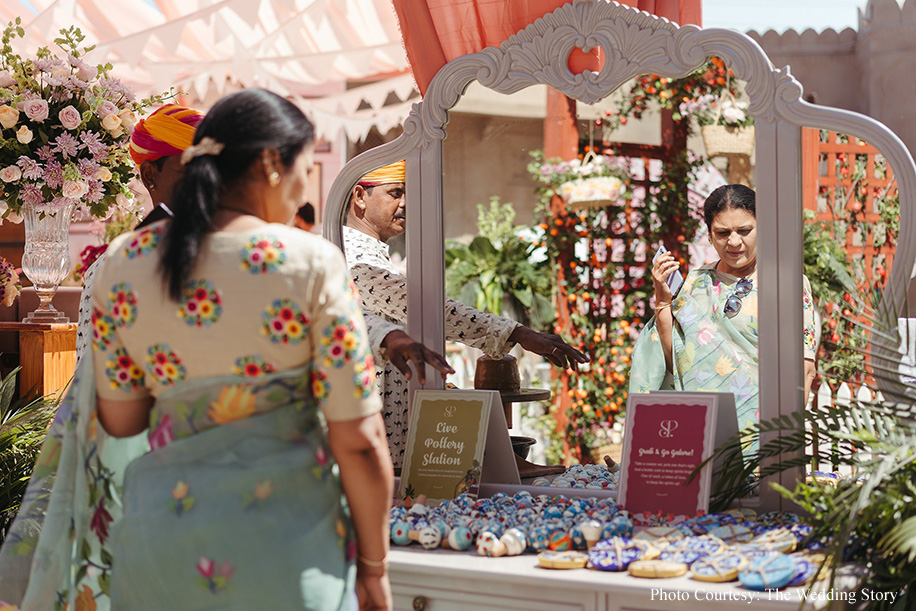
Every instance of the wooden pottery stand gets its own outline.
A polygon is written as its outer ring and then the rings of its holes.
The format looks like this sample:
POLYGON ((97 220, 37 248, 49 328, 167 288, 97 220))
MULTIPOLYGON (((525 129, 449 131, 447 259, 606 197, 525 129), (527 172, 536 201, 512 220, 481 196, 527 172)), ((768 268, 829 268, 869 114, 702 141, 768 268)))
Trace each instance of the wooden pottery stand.
MULTIPOLYGON (((500 397, 503 405, 507 426, 512 428, 512 404, 546 400, 550 400, 552 392, 548 389, 524 388, 517 391, 500 391, 500 397)), ((565 467, 561 465, 552 466, 546 465, 537 465, 529 461, 514 453, 519 473, 521 479, 560 474, 566 471, 565 467)))

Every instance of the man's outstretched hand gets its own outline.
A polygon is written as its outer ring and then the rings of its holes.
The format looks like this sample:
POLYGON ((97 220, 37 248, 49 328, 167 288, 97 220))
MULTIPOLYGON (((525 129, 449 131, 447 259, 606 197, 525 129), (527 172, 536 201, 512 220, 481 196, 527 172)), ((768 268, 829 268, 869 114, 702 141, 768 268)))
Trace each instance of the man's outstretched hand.
POLYGON ((583 353, 569 345, 557 335, 541 333, 524 326, 518 326, 509 337, 509 340, 518 344, 527 351, 541 355, 554 365, 563 368, 571 368, 576 371, 579 363, 589 363, 589 358, 583 353))
POLYGON ((417 372, 419 384, 426 385, 426 364, 430 365, 440 373, 443 379, 455 372, 448 364, 443 356, 430 349, 423 344, 414 340, 402 330, 396 330, 387 334, 380 345, 387 351, 387 357, 396 368, 410 381, 412 374, 410 363, 412 361, 417 372))

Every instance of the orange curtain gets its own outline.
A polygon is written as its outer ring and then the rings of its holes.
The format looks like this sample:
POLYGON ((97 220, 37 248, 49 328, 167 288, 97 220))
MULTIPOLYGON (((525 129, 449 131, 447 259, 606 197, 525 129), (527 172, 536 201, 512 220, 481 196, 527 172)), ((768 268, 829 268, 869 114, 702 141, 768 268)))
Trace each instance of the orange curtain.
MULTIPOLYGON (((543 16, 567 3, 563 0, 393 0, 412 73, 423 95, 426 91, 432 78, 445 63, 463 55, 477 52, 488 46, 495 46, 543 16)), ((620 2, 666 18, 676 23, 701 25, 701 0, 620 0, 620 2)))

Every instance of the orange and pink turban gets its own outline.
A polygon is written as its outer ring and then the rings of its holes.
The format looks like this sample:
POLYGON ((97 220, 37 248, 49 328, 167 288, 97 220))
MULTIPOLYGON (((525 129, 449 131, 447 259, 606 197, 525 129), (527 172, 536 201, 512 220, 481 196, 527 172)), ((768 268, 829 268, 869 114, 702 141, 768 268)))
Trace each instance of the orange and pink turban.
POLYGON ((133 129, 129 147, 131 157, 138 166, 145 161, 153 161, 166 156, 179 155, 192 144, 197 126, 204 117, 203 113, 195 109, 173 104, 169 104, 159 108, 147 117, 139 121, 133 129))
POLYGON ((363 176, 357 183, 364 187, 376 186, 384 184, 397 183, 402 183, 406 182, 406 167, 405 160, 401 160, 379 168, 363 176))

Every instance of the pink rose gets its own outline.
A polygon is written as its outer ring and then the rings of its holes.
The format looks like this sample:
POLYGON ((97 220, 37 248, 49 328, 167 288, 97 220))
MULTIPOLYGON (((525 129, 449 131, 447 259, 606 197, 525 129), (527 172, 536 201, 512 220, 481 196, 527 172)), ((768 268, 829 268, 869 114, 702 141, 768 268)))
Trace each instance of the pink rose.
POLYGON ((58 113, 58 117, 62 125, 65 129, 72 130, 78 128, 82 121, 81 113, 71 105, 68 105, 58 113))
POLYGON ((120 112, 118 108, 112 101, 105 100, 99 107, 96 112, 97 116, 101 118, 110 115, 116 115, 120 112))
POLYGON ((90 81, 96 78, 98 74, 97 68, 93 67, 81 62, 78 68, 77 74, 78 78, 84 81, 90 81))
POLYGON ((20 168, 14 165, 3 168, 0 172, 0 179, 4 182, 9 183, 18 180, 21 176, 21 172, 20 168))
POLYGON ((70 199, 78 199, 87 193, 89 189, 88 185, 82 181, 66 181, 63 186, 62 191, 62 197, 70 199))
POLYGON ((35 122, 42 122, 48 118, 48 111, 49 113, 48 103, 42 99, 33 99, 25 102, 24 107, 24 112, 29 119, 35 122))
POLYGON ((0 87, 10 87, 16 83, 15 79, 13 78, 8 70, 0 70, 0 87))

